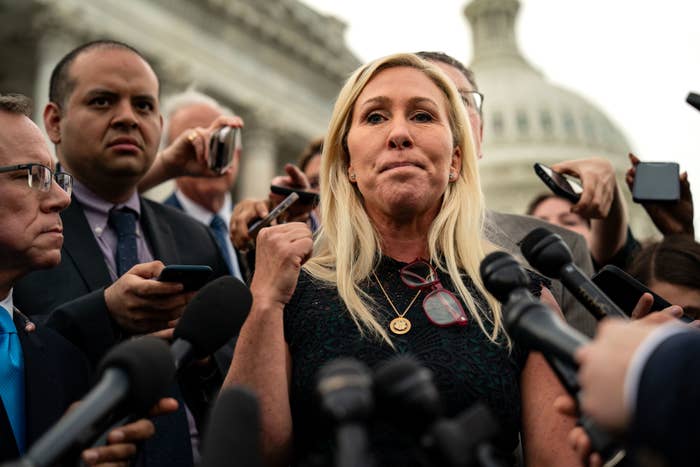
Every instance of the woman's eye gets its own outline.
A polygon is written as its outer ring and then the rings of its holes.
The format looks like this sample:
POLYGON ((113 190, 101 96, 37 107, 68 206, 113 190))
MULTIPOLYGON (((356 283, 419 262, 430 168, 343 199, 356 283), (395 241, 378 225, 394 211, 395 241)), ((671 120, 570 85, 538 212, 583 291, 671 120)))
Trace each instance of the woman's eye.
POLYGON ((367 115, 366 120, 368 123, 375 124, 380 123, 384 120, 381 114, 374 112, 367 115))
POLYGON ((426 112, 420 112, 416 114, 415 113, 414 119, 419 122, 429 122, 433 120, 432 115, 426 112))

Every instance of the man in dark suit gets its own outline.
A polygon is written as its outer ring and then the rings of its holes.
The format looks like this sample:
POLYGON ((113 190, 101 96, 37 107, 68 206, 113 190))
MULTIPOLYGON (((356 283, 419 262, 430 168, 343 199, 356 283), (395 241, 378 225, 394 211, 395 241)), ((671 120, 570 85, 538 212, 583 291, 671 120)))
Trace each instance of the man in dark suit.
MULTIPOLYGON (((65 238, 60 265, 55 268, 30 274, 15 286, 15 302, 33 318, 52 310, 48 324, 85 352, 93 365, 114 344, 131 336, 172 329, 192 294, 183 291, 182 284, 155 281, 165 264, 202 264, 212 266, 215 276, 226 275, 227 269, 214 239, 207 228, 178 211, 140 197, 136 187, 153 163, 161 137, 162 119, 159 110, 159 81, 151 66, 138 51, 123 43, 112 41, 96 41, 79 47, 69 53, 57 64, 52 73, 48 103, 44 112, 44 123, 62 167, 75 177, 73 203, 62 214, 65 238), (38 286, 49 293, 36 294, 38 286)), ((189 411, 181 410, 157 421, 156 444, 162 441, 160 449, 150 451, 148 465, 191 466, 198 455, 196 446, 202 410, 195 410, 201 405, 186 395, 199 392, 199 381, 195 381, 193 392, 189 391, 181 378, 173 396, 181 389, 185 394, 189 411)), ((194 151, 194 142, 180 138, 175 151, 194 151)))
MULTIPOLYGON (((13 287, 18 279, 33 270, 53 267, 60 261, 60 251, 63 240, 62 223, 59 214, 70 202, 71 179, 65 173, 54 180, 53 162, 41 132, 28 117, 31 103, 25 96, 0 96, 0 350, 0 372, 2 380, 0 386, 0 462, 16 458, 23 453, 64 414, 70 404, 80 399, 88 389, 89 368, 86 358, 78 349, 52 330, 32 322, 14 306, 13 287)), ((83 455, 90 465, 98 462, 126 460, 129 456, 118 456, 125 450, 134 450, 132 445, 123 444, 91 450, 83 455)), ((45 287, 37 286, 36 294, 50 293, 45 287)), ((135 424, 121 430, 133 435, 135 424)), ((143 422, 138 422, 142 440, 144 432, 143 422)))
MULTIPOLYGON (((246 260, 234 247, 231 242, 228 228, 233 207, 231 191, 237 179, 241 148, 238 144, 232 155, 231 163, 223 174, 215 177, 197 177, 183 176, 175 179, 176 189, 164 200, 165 204, 181 210, 210 228, 222 251, 231 275, 243 281, 248 279, 246 260)), ((233 115, 232 111, 222 106, 211 97, 193 90, 186 91, 169 97, 164 105, 165 128, 163 138, 164 146, 170 146, 182 133, 189 132, 190 138, 200 138, 196 127, 207 128, 222 115, 233 115)))
MULTIPOLYGON (((639 465, 697 466, 700 462, 700 456, 695 445, 700 434, 700 361, 697 356, 700 351, 700 332, 662 314, 653 314, 641 320, 630 323, 610 319, 602 322, 594 341, 578 351, 576 357, 580 364, 579 375, 582 390, 581 409, 603 427, 614 433, 623 434, 639 465)), ((676 309, 676 317, 682 310, 676 309)))

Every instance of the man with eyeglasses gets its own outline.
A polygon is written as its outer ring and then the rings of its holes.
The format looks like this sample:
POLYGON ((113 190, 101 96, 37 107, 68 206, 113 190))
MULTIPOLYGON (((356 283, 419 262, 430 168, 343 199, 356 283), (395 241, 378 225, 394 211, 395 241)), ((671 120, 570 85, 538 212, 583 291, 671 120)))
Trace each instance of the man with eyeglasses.
MULTIPOLYGON (((101 40, 82 45, 67 54, 55 67, 50 80, 49 101, 44 111, 44 124, 62 167, 75 177, 72 205, 62 213, 65 238, 61 263, 51 270, 32 273, 20 282, 15 289, 15 301, 34 318, 41 319, 51 312, 48 324, 81 349, 94 366, 108 349, 123 339, 155 331, 168 336, 194 292, 183 292, 183 284, 155 281, 166 264, 209 265, 215 277, 227 274, 228 270, 213 236, 205 226, 179 211, 140 197, 136 188, 154 163, 162 132, 162 119, 159 109, 159 80, 151 66, 139 51, 122 42, 101 40), (40 286, 46 293, 36 294, 40 286)), ((187 402, 178 412, 156 420, 156 437, 143 447, 144 464, 190 467, 196 462, 198 454, 198 436, 209 399, 217 390, 223 378, 219 370, 207 367, 189 368, 172 388, 172 395, 187 402)), ((184 135, 173 143, 175 151, 194 151, 197 141, 188 141, 184 135)))
MULTIPOLYGON (((560 228, 531 217, 504 213, 487 210, 486 223, 486 236, 493 243, 515 255, 521 257, 518 242, 529 232, 538 227, 544 227, 560 235, 571 248, 576 264, 590 276, 593 271, 590 255, 583 237, 566 229, 560 228)), ((463 98, 471 124, 474 144, 478 157, 482 159, 483 122, 482 118, 484 97, 478 90, 474 73, 457 60, 450 56, 441 52, 417 52, 418 56, 435 64, 453 81, 463 98)), ((551 290, 567 320, 571 325, 591 337, 595 331, 596 321, 576 299, 564 289, 559 281, 552 281, 551 290)))
MULTIPOLYGON (((70 404, 80 399, 88 389, 89 370, 86 358, 77 348, 51 329, 33 323, 14 306, 13 287, 19 278, 34 270, 50 268, 60 263, 63 240, 63 228, 60 214, 70 203, 72 177, 66 173, 55 173, 53 161, 40 130, 28 117, 31 106, 29 99, 18 95, 0 95, 0 383, 0 462, 18 458, 65 413, 70 404)), ((127 461, 135 447, 128 443, 147 439, 153 428, 150 421, 142 420, 114 431, 109 440, 116 441, 117 431, 125 435, 121 442, 85 451, 82 458, 90 465, 105 462, 127 461)), ((41 295, 49 292, 39 286, 34 292, 41 295)), ((168 401, 171 408, 175 401, 168 401)))

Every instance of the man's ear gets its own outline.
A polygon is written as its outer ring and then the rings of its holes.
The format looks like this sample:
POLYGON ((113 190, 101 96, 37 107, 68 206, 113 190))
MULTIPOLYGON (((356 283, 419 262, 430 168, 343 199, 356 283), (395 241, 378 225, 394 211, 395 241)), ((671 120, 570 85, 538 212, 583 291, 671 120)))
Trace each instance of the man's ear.
POLYGON ((43 117, 45 129, 51 141, 55 144, 59 144, 61 141, 61 121, 62 115, 61 110, 57 104, 53 102, 49 102, 46 106, 43 113, 43 117))

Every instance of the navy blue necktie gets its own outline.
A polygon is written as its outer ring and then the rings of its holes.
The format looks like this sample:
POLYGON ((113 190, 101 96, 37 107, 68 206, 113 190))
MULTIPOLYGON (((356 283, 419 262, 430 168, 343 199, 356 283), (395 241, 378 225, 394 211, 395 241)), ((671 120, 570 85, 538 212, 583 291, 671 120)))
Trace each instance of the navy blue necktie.
POLYGON ((242 279, 240 271, 236 260, 230 256, 228 248, 229 231, 227 226, 222 218, 218 215, 214 215, 210 223, 210 226, 214 233, 216 241, 220 248, 223 257, 228 267, 230 273, 237 278, 242 279))
POLYGON ((9 419, 20 454, 24 453, 25 447, 25 402, 24 379, 24 367, 23 356, 20 341, 13 321, 9 313, 4 307, 0 306, 0 394, 6 412, 9 419))
POLYGON ((108 223, 115 231, 117 235, 117 249, 115 257, 115 261, 117 266, 117 277, 120 277, 135 265, 139 263, 138 257, 136 227, 137 219, 136 213, 132 210, 128 208, 124 208, 118 209, 114 208, 110 210, 108 223))

